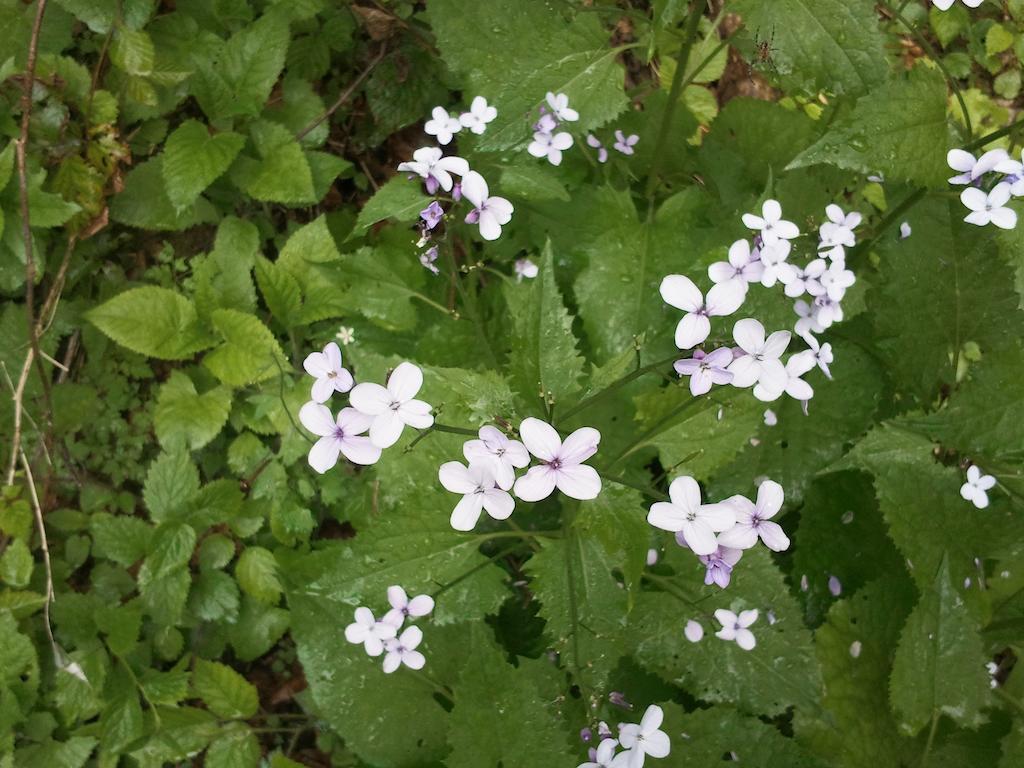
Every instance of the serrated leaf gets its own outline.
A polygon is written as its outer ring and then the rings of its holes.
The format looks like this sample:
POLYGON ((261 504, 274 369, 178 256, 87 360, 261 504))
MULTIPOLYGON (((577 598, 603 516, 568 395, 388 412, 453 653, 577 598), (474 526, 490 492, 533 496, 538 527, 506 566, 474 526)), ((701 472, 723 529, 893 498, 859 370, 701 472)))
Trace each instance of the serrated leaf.
POLYGON ((901 718, 900 729, 913 736, 940 714, 950 717, 961 725, 975 729, 986 720, 981 710, 990 704, 991 696, 985 665, 987 661, 977 623, 970 615, 956 588, 952 585, 948 560, 943 558, 930 587, 925 590, 902 631, 895 655, 889 691, 893 707, 901 718))
POLYGON ((155 50, 152 39, 148 33, 142 30, 133 30, 123 27, 119 27, 114 35, 110 53, 111 60, 115 66, 130 75, 145 76, 152 73, 155 61, 155 50))
POLYGON ((230 309, 217 309, 211 315, 211 322, 224 341, 204 357, 203 364, 222 382, 230 386, 243 386, 280 375, 281 368, 289 365, 275 337, 258 318, 250 314, 230 309))
POLYGON ((257 600, 243 594, 241 606, 237 621, 228 629, 228 638, 238 658, 244 661, 251 661, 267 653, 277 642, 289 628, 290 616, 288 611, 257 600))
POLYGON ((21 538, 9 542, 0 559, 0 579, 11 587, 20 588, 27 586, 33 570, 33 558, 27 544, 21 538))
POLYGON ((907 75, 872 90, 858 101, 852 112, 837 119, 821 139, 794 159, 787 168, 792 169, 823 163, 864 173, 882 172, 889 180, 905 180, 924 186, 943 186, 949 173, 944 154, 949 144, 949 132, 946 116, 947 86, 940 72, 922 65, 917 67, 907 75))
POLYGON ((830 765, 808 754, 795 739, 784 736, 779 729, 754 717, 747 716, 727 706, 715 706, 685 714, 680 720, 665 718, 673 726, 671 734, 686 733, 686 740, 674 740, 672 751, 686 756, 679 765, 710 765, 723 761, 723 755, 729 755, 729 761, 739 762, 747 768, 775 768, 782 765, 788 768, 824 768, 830 765))
POLYGON ((281 596, 282 588, 278 573, 278 567, 273 553, 261 547, 247 547, 242 553, 235 566, 235 576, 243 591, 261 601, 272 604, 276 604, 281 596))
POLYGON ((199 474, 183 446, 176 446, 160 455, 150 466, 147 472, 143 493, 144 499, 152 520, 159 523, 181 516, 191 500, 199 490, 199 474))
POLYGON ((565 308, 561 293, 555 279, 552 250, 549 242, 540 261, 538 277, 528 284, 507 284, 504 292, 512 326, 512 344, 510 364, 519 393, 526 402, 534 403, 538 399, 550 398, 557 404, 564 403, 579 390, 579 380, 583 373, 583 358, 578 354, 577 343, 572 331, 572 317, 565 308))
POLYGON ((223 664, 197 659, 193 672, 192 684, 196 693, 203 701, 211 712, 223 718, 249 718, 256 714, 259 704, 258 694, 255 687, 244 679, 238 672, 223 664))
POLYGON ((350 237, 354 237, 366 233, 373 224, 386 219, 394 219, 403 223, 410 223, 416 219, 420 211, 427 207, 430 201, 423 190, 422 185, 416 180, 408 180, 402 174, 392 178, 379 189, 375 193, 362 208, 350 237))
POLYGON ((290 328, 299 323, 302 301, 300 288, 296 278, 278 264, 259 257, 256 262, 255 273, 258 286, 265 302, 274 318, 286 328, 290 328))
POLYGON ((194 304, 177 292, 154 286, 145 286, 127 290, 88 312, 86 317, 108 336, 121 345, 141 354, 162 359, 177 360, 185 359, 210 346, 212 341, 206 331, 200 327, 194 304))
POLYGON ((105 557, 125 567, 130 566, 144 557, 150 549, 150 542, 153 530, 151 526, 139 518, 120 515, 114 516, 103 513, 91 515, 90 522, 90 530, 93 540, 93 555, 99 557, 105 557))
POLYGON ((180 209, 191 205, 207 187, 227 170, 244 145, 245 139, 242 135, 228 131, 211 134, 206 126, 195 120, 186 120, 167 139, 161 167, 168 197, 173 205, 180 209))
POLYGON ((160 389, 154 414, 154 425, 158 439, 164 447, 169 447, 179 441, 183 443, 191 450, 197 450, 205 446, 218 435, 227 420, 232 401, 231 390, 225 386, 216 387, 200 395, 191 379, 181 371, 174 371, 160 389))
POLYGON ((279 124, 263 120, 252 123, 250 134, 260 160, 244 157, 236 163, 232 176, 235 183, 256 200, 281 203, 291 205, 317 203, 319 199, 314 187, 311 168, 301 147, 289 130, 279 124))
POLYGON ((157 230, 183 230, 202 222, 215 221, 217 215, 215 210, 204 198, 198 198, 192 206, 179 211, 168 197, 162 169, 163 157, 156 157, 134 167, 125 177, 123 189, 114 196, 110 204, 110 215, 113 220, 129 226, 157 230))
POLYGON ((260 765, 261 751, 258 739, 254 733, 247 727, 240 727, 212 741, 206 753, 204 764, 207 768, 256 768, 260 765))

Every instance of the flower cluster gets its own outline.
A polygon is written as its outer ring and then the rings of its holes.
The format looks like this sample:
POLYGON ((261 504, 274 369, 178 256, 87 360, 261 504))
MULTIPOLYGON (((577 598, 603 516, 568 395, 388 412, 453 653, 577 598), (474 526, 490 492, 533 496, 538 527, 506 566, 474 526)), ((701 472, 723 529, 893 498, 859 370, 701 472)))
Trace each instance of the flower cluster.
POLYGON ((961 201, 970 212, 963 221, 983 227, 990 223, 1002 229, 1015 229, 1017 222, 1017 213, 1006 205, 1012 197, 1024 197, 1024 162, 1013 160, 1004 149, 991 150, 977 157, 961 149, 953 149, 947 153, 947 163, 957 174, 948 179, 950 183, 956 185, 967 185, 960 197, 961 201))
POLYGON ((453 511, 450 520, 452 527, 460 531, 472 531, 484 510, 492 519, 503 520, 510 518, 515 503, 510 490, 522 501, 535 502, 548 497, 556 488, 569 497, 580 500, 589 500, 597 497, 602 487, 601 478, 593 468, 583 463, 597 452, 601 436, 596 429, 586 427, 576 430, 563 441, 553 426, 533 417, 523 420, 518 430, 521 441, 509 438, 494 426, 487 425, 479 429, 479 439, 468 440, 462 448, 467 464, 456 461, 447 462, 439 468, 439 480, 446 490, 463 496, 453 511), (517 479, 515 470, 526 468, 530 463, 530 454, 539 461, 517 479))
POLYGON ((558 131, 560 123, 575 122, 580 118, 577 111, 569 107, 568 96, 563 93, 555 94, 549 91, 546 95, 546 106, 540 106, 540 118, 533 126, 533 139, 527 148, 528 153, 537 158, 545 158, 553 165, 561 165, 563 153, 573 145, 573 137, 568 131, 558 131))
POLYGON ((671 744, 668 735, 660 729, 664 716, 662 708, 656 705, 650 705, 646 710, 639 724, 619 724, 617 739, 603 721, 599 726, 598 731, 600 742, 597 748, 589 748, 589 761, 579 765, 578 768, 642 768, 646 757, 663 758, 670 754, 671 744), (615 753, 620 746, 623 751, 615 753))
POLYGON ((677 543, 693 552, 706 568, 705 583, 725 588, 730 583, 732 570, 742 557, 743 550, 752 548, 760 540, 771 550, 778 552, 788 549, 790 541, 781 527, 770 520, 781 510, 785 492, 780 484, 771 480, 761 481, 755 503, 741 495, 735 495, 717 503, 702 503, 701 490, 694 477, 684 476, 674 479, 669 488, 670 501, 653 503, 646 518, 652 526, 675 534, 677 543))
POLYGON ((989 504, 988 491, 996 485, 995 477, 983 473, 977 465, 970 465, 967 470, 967 479, 960 489, 960 494, 962 498, 972 503, 976 508, 981 509, 987 508, 989 504))
POLYGON ((410 626, 398 634, 406 620, 426 616, 434 610, 434 599, 427 595, 418 595, 410 600, 402 586, 395 585, 388 587, 387 594, 391 609, 378 621, 368 607, 358 607, 354 613, 354 622, 345 628, 346 641, 355 644, 362 644, 367 654, 373 658, 384 654, 383 669, 385 673, 393 673, 403 664, 411 669, 420 670, 425 664, 425 657, 417 649, 423 638, 423 632, 416 626, 410 626))
POLYGON ((422 386, 422 371, 410 362, 400 363, 390 375, 385 386, 373 383, 356 384, 350 373, 342 367, 341 353, 337 343, 329 342, 322 352, 308 354, 303 367, 314 379, 311 392, 312 400, 300 408, 299 419, 305 428, 319 437, 309 452, 308 462, 318 473, 324 473, 335 466, 340 455, 357 465, 372 465, 378 461, 383 449, 390 447, 398 441, 406 425, 423 430, 433 424, 432 405, 414 398, 422 386), (349 406, 342 408, 336 418, 325 402, 336 392, 349 393, 349 406))
POLYGON ((477 135, 484 133, 487 125, 497 117, 497 111, 495 107, 488 105, 486 98, 478 96, 472 100, 469 111, 457 115, 451 114, 445 107, 437 106, 432 110, 431 117, 424 125, 424 131, 429 135, 435 136, 439 144, 446 145, 451 142, 455 134, 459 133, 464 128, 477 135))
POLYGON ((745 240, 735 241, 729 249, 727 261, 713 263, 707 271, 713 285, 705 296, 690 278, 671 274, 663 279, 660 290, 664 302, 686 313, 676 326, 675 343, 681 349, 692 349, 705 343, 711 333, 711 318, 728 316, 736 313, 745 301, 750 285, 757 283, 769 288, 781 283, 787 296, 796 299, 795 308, 799 318, 794 328, 809 348, 791 355, 784 364, 781 359, 791 341, 790 331, 778 331, 766 336, 764 326, 752 317, 738 321, 733 328, 734 348, 720 347, 709 352, 698 347, 691 357, 674 363, 677 374, 688 377, 692 395, 704 395, 715 385, 730 384, 740 388, 752 387, 756 398, 770 403, 785 394, 806 403, 813 397, 813 388, 800 377, 817 366, 831 379, 829 366, 833 360, 831 344, 820 344, 815 336, 843 317, 840 303, 856 278, 845 266, 846 248, 856 245, 854 230, 861 220, 860 213, 845 214, 837 204, 826 207, 827 221, 820 226, 817 257, 802 267, 789 262, 793 240, 801 234, 794 223, 783 219, 780 203, 770 199, 763 204, 761 215, 744 214, 743 223, 758 232, 752 244, 745 240), (811 304, 799 298, 807 294, 811 304))
MULTIPOLYGON (((722 627, 714 635, 723 641, 735 642, 742 650, 749 651, 756 647, 756 639, 750 628, 760 616, 757 609, 744 610, 737 614, 732 611, 724 609, 719 609, 714 612, 714 617, 722 627)), ((704 628, 698 621, 691 619, 685 624, 684 635, 691 643, 698 643, 704 636, 704 628)))
MULTIPOLYGON (((614 132, 615 140, 613 144, 613 149, 624 155, 629 156, 635 154, 634 146, 639 142, 639 136, 635 134, 626 135, 622 130, 616 129, 614 132)), ((597 150, 597 159, 599 163, 606 163, 609 158, 609 153, 598 137, 593 134, 587 134, 586 141, 589 146, 597 150)))

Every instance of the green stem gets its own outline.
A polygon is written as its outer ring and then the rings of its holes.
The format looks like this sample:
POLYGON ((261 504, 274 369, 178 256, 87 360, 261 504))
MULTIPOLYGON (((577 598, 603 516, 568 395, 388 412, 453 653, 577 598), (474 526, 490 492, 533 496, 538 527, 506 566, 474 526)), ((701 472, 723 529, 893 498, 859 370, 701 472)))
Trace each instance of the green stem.
POLYGON ((928 763, 936 734, 939 720, 939 713, 935 709, 932 716, 930 729, 928 735, 926 744, 919 764, 919 768, 924 768, 928 763))
POLYGON ((634 440, 616 456, 606 468, 608 472, 650 439, 656 436, 673 425, 676 417, 686 412, 696 405, 705 402, 702 398, 692 398, 686 400, 674 409, 665 417, 634 440))
POLYGON ((950 86, 959 104, 964 120, 964 129, 960 131, 964 142, 970 142, 973 136, 973 127, 969 112, 959 86, 931 44, 903 15, 900 10, 895 9, 889 2, 883 0, 879 4, 887 10, 909 31, 911 35, 926 52, 939 69, 950 86))
POLYGON ((1014 130, 1020 127, 1024 126, 1024 117, 1006 126, 971 142, 963 148, 967 151, 972 151, 982 147, 1009 134, 1014 130))
POLYGON ((680 353, 676 352, 670 357, 637 369, 617 380, 599 392, 584 399, 560 417, 559 422, 564 422, 579 412, 604 399, 619 389, 647 373, 658 369, 680 358, 680 353))
POLYGON ((435 422, 428 430, 447 433, 478 437, 478 431, 474 430, 442 424, 435 422))
POLYGON ((852 256, 862 252, 867 253, 874 246, 885 232, 894 224, 900 220, 905 213, 923 199, 927 193, 926 188, 918 188, 893 209, 886 214, 876 227, 874 233, 870 239, 857 246, 852 256))
POLYGON ((654 500, 663 501, 668 499, 667 495, 662 493, 651 487, 638 483, 634 483, 621 477, 610 477, 600 470, 598 470, 599 474, 605 481, 628 488, 639 491, 646 496, 654 500))
POLYGON ((459 269, 455 257, 453 244, 448 244, 446 248, 452 268, 452 275, 457 291, 461 298, 470 320, 474 325, 482 347, 492 368, 499 368, 498 360, 495 354, 479 311, 475 293, 466 289, 460 278, 459 269))
POLYGON ((654 147, 651 166, 646 187, 646 197, 652 200, 658 184, 661 162, 679 99, 686 80, 686 68, 701 19, 707 6, 707 0, 696 0, 688 18, 685 36, 676 59, 676 67, 662 120, 654 147))
POLYGON ((993 689, 994 695, 1024 715, 1024 704, 1009 694, 1001 687, 997 687, 993 689))
POLYGON ((565 561, 572 641, 572 660, 573 676, 579 688, 586 711, 589 713, 591 704, 590 695, 583 680, 579 641, 579 630, 580 626, 573 564, 574 550, 577 544, 573 526, 574 519, 579 507, 578 503, 565 503, 562 510, 562 527, 565 544, 565 561))

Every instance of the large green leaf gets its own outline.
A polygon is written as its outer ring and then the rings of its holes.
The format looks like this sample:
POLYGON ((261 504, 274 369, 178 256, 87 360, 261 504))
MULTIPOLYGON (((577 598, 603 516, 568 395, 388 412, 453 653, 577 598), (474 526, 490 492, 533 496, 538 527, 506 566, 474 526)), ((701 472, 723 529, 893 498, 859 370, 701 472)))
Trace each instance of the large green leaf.
POLYGON ((192 684, 195 691, 213 713, 223 718, 249 718, 256 714, 259 704, 257 689, 237 672, 224 664, 198 659, 193 670, 192 684))
POLYGON ((200 395, 189 377, 179 371, 174 371, 160 390, 154 415, 154 423, 158 439, 166 447, 180 440, 193 450, 197 450, 207 444, 220 432, 227 420, 231 405, 231 390, 225 386, 216 387, 200 395))
POLYGON ((218 309, 211 314, 212 323, 224 339, 223 343, 206 355, 203 363, 223 383, 232 386, 241 386, 280 375, 281 367, 288 365, 275 337, 258 318, 253 315, 230 309, 218 309))
POLYGON ((231 131, 210 134, 206 126, 196 120, 186 120, 167 139, 162 165, 162 170, 169 200, 179 209, 191 205, 199 195, 228 168, 244 144, 244 137, 231 131))
POLYGON ((102 331, 119 344, 144 355, 171 360, 185 359, 212 345, 212 340, 207 332, 200 326, 194 304, 177 292, 153 286, 144 286, 124 291, 87 313, 87 318, 102 331))

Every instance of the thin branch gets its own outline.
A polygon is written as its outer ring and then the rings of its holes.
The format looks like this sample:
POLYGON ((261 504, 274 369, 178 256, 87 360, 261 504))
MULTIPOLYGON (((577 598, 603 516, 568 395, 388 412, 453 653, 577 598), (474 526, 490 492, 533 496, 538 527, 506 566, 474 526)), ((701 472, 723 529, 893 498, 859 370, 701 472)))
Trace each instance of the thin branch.
POLYGON ((355 80, 341 93, 336 101, 324 112, 304 128, 297 133, 295 137, 297 141, 301 141, 304 137, 314 130, 326 120, 335 112, 349 99, 362 83, 383 59, 388 51, 385 44, 378 54, 355 80))
POLYGON ((59 661, 60 653, 53 634, 50 617, 50 606, 54 599, 54 592, 52 571, 42 510, 37 493, 31 468, 23 450, 20 453, 21 462, 25 472, 32 501, 35 518, 40 538, 46 576, 46 593, 44 605, 44 616, 45 628, 55 659, 59 661))

